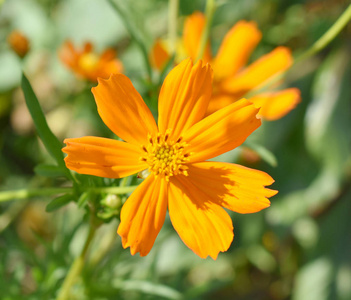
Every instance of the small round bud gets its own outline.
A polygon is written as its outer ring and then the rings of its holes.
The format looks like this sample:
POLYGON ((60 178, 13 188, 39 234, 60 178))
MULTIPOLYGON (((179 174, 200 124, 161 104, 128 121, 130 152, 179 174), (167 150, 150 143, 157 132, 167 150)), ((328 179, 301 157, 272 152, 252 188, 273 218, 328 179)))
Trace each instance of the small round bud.
POLYGON ((122 203, 121 204, 121 199, 117 196, 113 194, 109 194, 105 199, 105 205, 110 208, 115 209, 120 207, 122 203))

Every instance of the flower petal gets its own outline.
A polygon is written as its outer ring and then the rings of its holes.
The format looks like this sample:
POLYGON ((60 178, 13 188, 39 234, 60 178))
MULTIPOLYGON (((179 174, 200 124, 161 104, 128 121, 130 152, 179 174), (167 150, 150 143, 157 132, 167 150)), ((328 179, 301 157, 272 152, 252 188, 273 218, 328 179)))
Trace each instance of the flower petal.
POLYGON ((254 213, 270 206, 270 202, 267 198, 274 195, 278 192, 264 187, 272 184, 274 181, 267 173, 260 171, 248 168, 235 164, 215 162, 202 162, 200 163, 188 164, 188 175, 187 180, 191 182, 196 188, 202 191, 217 204, 233 211, 240 213, 254 213))
POLYGON ((248 22, 242 20, 235 24, 226 35, 223 40, 216 56, 213 62, 213 65, 215 80, 227 78, 228 76, 232 76, 245 65, 250 55, 259 42, 262 35, 260 31, 259 31, 255 22, 248 22))
POLYGON ((80 138, 66 139, 64 142, 68 145, 61 150, 69 155, 65 159, 66 166, 70 169, 82 174, 86 174, 110 178, 119 178, 131 175, 147 168, 149 166, 138 158, 142 156, 142 151, 139 147, 123 142, 110 139, 95 137, 84 137, 80 138))
POLYGON ((106 62, 109 61, 113 60, 117 55, 117 53, 114 49, 110 48, 107 48, 100 56, 100 61, 106 62))
POLYGON ((78 54, 70 40, 66 40, 60 48, 58 52, 59 57, 63 63, 67 66, 71 68, 75 68, 77 63, 78 58, 78 54))
POLYGON ((147 255, 151 249, 158 234, 164 222, 167 208, 167 191, 168 183, 160 177, 156 178, 151 173, 131 195, 123 206, 121 212, 121 222, 118 228, 117 232, 122 238, 122 244, 124 248, 130 247, 131 253, 133 255, 138 252, 143 256, 147 255))
MULTIPOLYGON (((186 18, 184 25, 183 36, 183 42, 185 50, 190 57, 194 60, 198 59, 198 55, 200 44, 200 42, 205 25, 206 21, 205 17, 202 13, 197 11, 193 13, 193 14, 186 18)), ((211 61, 211 56, 210 45, 211 44, 207 43, 202 59, 206 63, 211 61)))
POLYGON ((213 202, 208 195, 190 183, 184 175, 170 177, 169 192, 169 197, 168 201, 170 218, 173 226, 185 244, 199 256, 202 258, 209 256, 216 260, 219 252, 224 252, 229 248, 234 236, 233 231, 233 227, 231 219, 225 210, 213 202))
POLYGON ((93 44, 90 42, 86 42, 84 45, 84 47, 82 51, 80 52, 83 53, 89 53, 93 51, 93 44))
POLYGON ((258 115, 265 119, 270 121, 279 119, 283 117, 296 107, 296 106, 301 100, 300 91, 296 88, 291 88, 280 91, 264 93, 255 96, 250 98, 249 101, 252 102, 255 107, 260 108, 259 114, 258 115))
POLYGON ((256 129, 260 126, 261 122, 256 116, 258 109, 253 106, 250 102, 245 99, 242 99, 208 116, 193 126, 183 135, 184 141, 189 144, 186 149, 186 151, 192 153, 189 157, 189 162, 197 162, 206 160, 224 153, 233 149, 243 143, 248 136, 256 129))
POLYGON ((149 134, 156 135, 158 131, 155 121, 150 111, 139 94, 135 89, 130 80, 124 74, 112 74, 108 80, 98 78, 98 86, 93 88, 92 89, 100 116, 104 122, 117 136, 130 143, 138 145, 145 144, 147 143, 148 132, 149 134))
POLYGON ((112 74, 121 73, 123 70, 123 65, 120 60, 116 59, 112 59, 114 60, 106 61, 100 60, 95 72, 92 72, 95 79, 97 79, 99 77, 104 79, 108 79, 111 75, 112 74))
POLYGON ((274 75, 276 75, 281 72, 287 69, 291 66, 293 60, 291 55, 291 51, 285 47, 278 47, 258 60, 253 63, 235 76, 226 80, 221 84, 221 88, 228 92, 233 93, 240 97, 252 89, 254 89, 274 75))
POLYGON ((151 65, 155 68, 160 71, 162 71, 166 64, 169 60, 170 56, 167 50, 160 39, 157 39, 154 44, 152 48, 149 56, 151 65))
POLYGON ((212 69, 208 64, 203 67, 201 61, 193 66, 191 59, 185 59, 169 73, 164 82, 161 89, 159 99, 159 116, 158 123, 160 132, 164 134, 167 129, 172 129, 171 137, 178 139, 182 132, 186 130, 203 118, 205 113, 211 96, 212 88, 212 69))

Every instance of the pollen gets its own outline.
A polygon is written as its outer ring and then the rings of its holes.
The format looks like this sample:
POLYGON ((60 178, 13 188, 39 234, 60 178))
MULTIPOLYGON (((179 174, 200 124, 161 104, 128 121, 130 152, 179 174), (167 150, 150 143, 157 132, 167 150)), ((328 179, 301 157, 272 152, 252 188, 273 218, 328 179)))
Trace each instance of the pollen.
POLYGON ((188 176, 187 168, 188 168, 185 164, 189 161, 189 157, 191 153, 186 152, 187 144, 180 138, 175 141, 169 141, 169 130, 164 134, 159 134, 155 137, 148 136, 149 144, 142 146, 142 150, 144 151, 144 155, 140 159, 148 163, 150 173, 153 172, 157 176, 164 176, 167 181, 169 181, 169 177, 176 175, 181 174, 188 176))

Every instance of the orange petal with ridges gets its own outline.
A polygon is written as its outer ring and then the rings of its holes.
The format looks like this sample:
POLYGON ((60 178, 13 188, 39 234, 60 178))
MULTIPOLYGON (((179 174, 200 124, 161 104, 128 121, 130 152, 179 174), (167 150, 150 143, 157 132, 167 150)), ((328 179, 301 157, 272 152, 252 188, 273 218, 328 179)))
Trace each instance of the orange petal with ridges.
POLYGON ((259 42, 262 35, 260 31, 259 31, 255 22, 240 21, 234 25, 224 38, 221 44, 217 54, 212 64, 214 71, 215 80, 220 80, 236 74, 246 63, 250 55, 259 42))
POLYGON ((148 133, 156 135, 158 131, 155 121, 150 111, 139 94, 134 87, 128 77, 122 74, 112 74, 108 80, 98 78, 98 86, 93 88, 92 89, 100 116, 104 122, 114 133, 127 142, 137 145, 147 144, 148 133))
POLYGON ((151 249, 158 234, 164 222, 167 208, 167 191, 168 183, 160 177, 156 178, 151 174, 145 179, 131 195, 123 206, 121 212, 121 222, 118 228, 117 232, 122 238, 122 244, 124 248, 130 247, 131 254, 133 255, 138 252, 143 256, 147 255, 151 249))
MULTIPOLYGON (((186 18, 184 25, 183 36, 183 42, 185 49, 187 53, 193 60, 197 59, 199 51, 200 43, 206 20, 204 15, 199 11, 193 13, 193 14, 186 18)), ((206 63, 211 61, 211 55, 210 46, 208 42, 207 44, 204 53, 203 57, 201 59, 206 63)))
POLYGON ((212 89, 212 68, 208 65, 202 66, 201 60, 193 66, 192 59, 186 59, 174 68, 167 76, 162 86, 159 97, 159 115, 158 124, 160 132, 163 133, 168 129, 172 129, 171 137, 176 139, 185 131, 203 118, 210 100, 212 89))
POLYGON ((284 47, 278 47, 262 57, 237 74, 236 76, 229 78, 222 83, 221 84, 221 88, 227 92, 236 94, 238 98, 251 90, 258 87, 261 84, 273 76, 278 74, 283 71, 287 70, 291 65, 293 61, 292 57, 291 52, 288 48, 284 47))
POLYGON ((300 91, 296 88, 290 88, 281 91, 264 93, 255 96, 248 99, 255 107, 260 108, 259 114, 258 115, 267 120, 271 121, 279 119, 283 117, 288 114, 291 110, 295 108, 297 104, 301 101, 300 91))
POLYGON ((118 178, 125 177, 143 170, 147 168, 147 164, 139 159, 143 153, 139 147, 124 142, 98 137, 84 137, 80 138, 66 139, 64 142, 68 145, 62 149, 63 152, 68 154, 65 160, 66 166, 70 169, 82 174, 86 174, 91 175, 110 178, 118 178))
POLYGON ((261 122, 260 120, 256 118, 258 111, 250 102, 245 99, 242 99, 208 116, 193 126, 183 135, 184 141, 190 145, 186 148, 186 152, 193 152, 189 157, 189 162, 197 162, 206 160, 217 156, 233 149, 242 144, 249 135, 260 126, 261 122))
POLYGON ((219 252, 224 252, 229 248, 234 236, 233 231, 233 227, 231 219, 225 210, 215 203, 211 201, 210 197, 205 193, 191 184, 186 176, 180 175, 178 176, 170 177, 168 207, 169 205, 169 213, 172 224, 182 240, 192 251, 202 258, 209 256, 216 260, 219 252))
POLYGON ((278 192, 264 187, 272 184, 274 181, 267 173, 241 166, 236 164, 213 162, 203 162, 186 165, 189 167, 188 171, 189 175, 187 178, 196 188, 202 191, 217 204, 233 211, 240 213, 254 213, 270 206, 270 201, 267 199, 278 192))
POLYGON ((161 40, 157 39, 154 44, 150 52, 149 58, 150 60, 151 65, 155 68, 160 71, 162 71, 166 64, 169 60, 170 56, 168 52, 164 46, 162 44, 161 40))

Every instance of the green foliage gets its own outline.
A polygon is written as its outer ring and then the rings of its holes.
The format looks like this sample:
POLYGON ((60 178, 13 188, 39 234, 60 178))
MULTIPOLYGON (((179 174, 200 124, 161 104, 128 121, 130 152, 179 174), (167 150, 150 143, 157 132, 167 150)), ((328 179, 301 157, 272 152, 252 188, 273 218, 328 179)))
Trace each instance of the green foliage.
POLYGON ((55 160, 58 165, 65 173, 69 178, 71 177, 70 173, 66 167, 63 160, 62 145, 50 129, 48 125, 44 115, 37 98, 27 78, 22 73, 22 89, 25 96, 26 103, 35 125, 37 131, 39 136, 43 142, 46 148, 51 155, 55 160))
POLYGON ((66 195, 63 195, 54 199, 50 202, 48 204, 46 207, 46 212, 53 212, 62 207, 67 205, 68 203, 72 201, 73 196, 69 194, 64 194, 66 195))
MULTIPOLYGON (((86 135, 115 137, 100 119, 90 90, 93 85, 73 76, 58 60, 57 53, 62 42, 69 37, 77 47, 87 40, 92 41, 100 53, 107 47, 115 48, 125 67, 124 72, 131 80, 157 118, 157 92, 176 59, 174 55, 162 71, 153 71, 147 56, 155 38, 168 38, 168 1, 162 0, 109 0, 35 1, 14 0, 1 2, 0 57, 0 202, 0 299, 56 299, 72 267, 79 257, 82 268, 73 281, 69 299, 169 299, 342 300, 351 300, 351 241, 350 237, 351 185, 351 121, 350 102, 351 96, 350 25, 321 52, 294 65, 279 88, 299 87, 302 101, 290 114, 278 121, 264 123, 244 144, 258 155, 252 162, 241 155, 241 147, 214 159, 243 164, 269 173, 276 180, 272 188, 280 192, 271 199, 271 207, 259 213, 244 215, 231 213, 235 230, 234 242, 228 251, 220 254, 217 260, 202 260, 184 245, 174 230, 168 216, 151 252, 147 257, 131 256, 129 249, 123 249, 120 238, 116 233, 123 204, 141 180, 133 176, 123 179, 110 179, 72 173, 65 166, 61 140, 86 135), (31 41, 31 52, 20 62, 4 41, 12 29, 21 29, 31 41), (20 86, 31 117, 24 108, 20 86), (88 228, 93 228, 96 233, 93 239, 88 228), (22 74, 22 68, 30 81, 22 74)), ((251 61, 281 45, 290 47, 295 57, 299 57, 325 33, 345 10, 347 3, 330 1, 327 6, 317 1, 312 4, 306 1, 218 1, 210 34, 212 49, 215 54, 226 33, 236 21, 243 19, 256 21, 263 32, 262 41, 251 56, 251 61)), ((207 2, 200 0, 192 1, 180 0, 179 4, 178 37, 182 32, 184 18, 196 10, 204 11, 207 2)))

